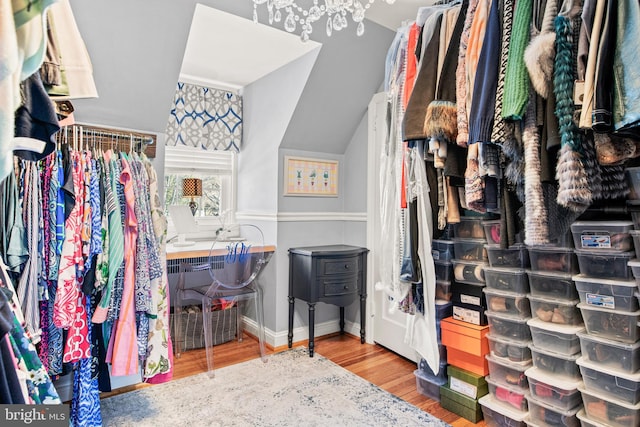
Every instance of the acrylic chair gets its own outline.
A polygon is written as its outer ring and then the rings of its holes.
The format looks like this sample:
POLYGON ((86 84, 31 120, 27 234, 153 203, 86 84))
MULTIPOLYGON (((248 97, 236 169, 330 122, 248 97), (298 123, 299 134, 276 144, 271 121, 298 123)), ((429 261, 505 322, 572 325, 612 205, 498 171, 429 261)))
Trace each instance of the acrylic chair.
POLYGON ((237 328, 237 337, 240 342, 243 336, 242 319, 242 309, 245 303, 252 301, 255 313, 261 361, 266 362, 263 299, 262 289, 257 280, 259 273, 267 262, 268 256, 264 251, 264 235, 258 226, 248 224, 242 224, 218 230, 206 263, 197 265, 181 264, 176 296, 176 304, 174 308, 176 323, 176 354, 180 355, 183 340, 180 314, 184 300, 193 299, 202 299, 203 328, 208 372, 210 376, 214 377, 212 307, 222 301, 233 303, 238 307, 237 328), (206 271, 210 274, 205 284, 202 283, 202 275, 193 283, 188 279, 196 273, 206 271))

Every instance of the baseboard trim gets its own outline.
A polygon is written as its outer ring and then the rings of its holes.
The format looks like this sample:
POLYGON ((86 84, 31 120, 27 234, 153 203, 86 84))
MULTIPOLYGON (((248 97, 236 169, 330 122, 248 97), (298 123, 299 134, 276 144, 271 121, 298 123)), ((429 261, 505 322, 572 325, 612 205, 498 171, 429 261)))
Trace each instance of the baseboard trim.
MULTIPOLYGON (((265 337, 266 345, 272 348, 279 348, 284 346, 288 346, 288 331, 282 331, 276 332, 265 327, 265 337)), ((339 321, 337 320, 315 324, 315 331, 314 336, 317 337, 334 333, 340 331, 339 321)), ((309 339, 309 330, 308 326, 303 326, 294 328, 293 333, 294 342, 305 341, 309 339)), ((252 335, 257 336, 257 323, 253 319, 243 316, 243 323, 246 331, 252 335)), ((348 321, 345 321, 345 332, 355 336, 360 336, 360 324, 348 321)))

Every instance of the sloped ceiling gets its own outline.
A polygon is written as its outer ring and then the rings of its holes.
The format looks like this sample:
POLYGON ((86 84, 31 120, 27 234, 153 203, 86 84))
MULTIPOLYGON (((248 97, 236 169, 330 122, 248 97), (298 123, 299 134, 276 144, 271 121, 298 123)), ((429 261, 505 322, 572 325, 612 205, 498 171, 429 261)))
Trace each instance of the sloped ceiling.
MULTIPOLYGON (((180 0, 154 0, 153 4, 120 0, 105 2, 89 2, 78 0, 70 0, 77 22, 86 44, 94 66, 94 74, 100 97, 96 99, 78 100, 74 103, 79 121, 164 133, 170 105, 179 75, 195 8, 198 3, 250 20, 254 9, 251 0, 180 0)), ((358 124, 364 115, 371 96, 380 88, 384 74, 384 59, 395 32, 374 22, 367 22, 364 36, 356 37, 354 24, 329 38, 320 26, 311 36, 312 40, 324 44, 322 48, 282 141, 281 147, 295 149, 340 154, 344 152, 358 124)), ((252 31, 258 26, 210 25, 210 34, 199 39, 200 45, 196 51, 211 62, 218 50, 239 39, 256 41, 262 36, 252 31)), ((240 52, 244 57, 254 59, 257 69, 276 56, 260 56, 245 47, 240 52)), ((206 80, 220 80, 219 75, 210 75, 195 64, 189 64, 191 72, 206 80)), ((233 61, 212 63, 242 74, 233 61)), ((267 22, 266 11, 260 11, 260 22, 267 22)), ((243 82, 233 84, 243 86, 252 78, 244 77, 243 82)), ((392 7, 379 0, 373 5, 392 7)))

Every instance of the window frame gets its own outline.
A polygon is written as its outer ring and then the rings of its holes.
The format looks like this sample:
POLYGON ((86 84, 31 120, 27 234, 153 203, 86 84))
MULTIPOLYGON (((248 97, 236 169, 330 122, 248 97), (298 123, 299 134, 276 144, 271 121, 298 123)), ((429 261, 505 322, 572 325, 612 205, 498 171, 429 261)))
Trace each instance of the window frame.
MULTIPOLYGON (((216 231, 224 222, 224 226, 230 226, 236 223, 235 217, 237 206, 237 153, 233 151, 207 150, 183 146, 165 146, 164 173, 165 177, 174 174, 191 175, 196 178, 205 175, 216 175, 220 177, 221 185, 220 211, 222 215, 197 216, 196 221, 199 227, 199 235, 192 238, 213 237, 216 231)), ((175 234, 172 219, 168 217, 169 235, 175 234)))

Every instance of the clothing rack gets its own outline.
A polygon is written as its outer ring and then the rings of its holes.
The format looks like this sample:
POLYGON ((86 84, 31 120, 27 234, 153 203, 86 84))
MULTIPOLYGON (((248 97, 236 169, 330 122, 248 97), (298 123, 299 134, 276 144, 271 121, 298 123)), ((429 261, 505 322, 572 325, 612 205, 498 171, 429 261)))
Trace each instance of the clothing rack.
POLYGON ((123 151, 127 152, 134 151, 139 153, 144 152, 147 157, 154 158, 156 154, 157 138, 156 134, 132 131, 122 129, 76 123, 72 125, 62 127, 56 137, 58 142, 71 144, 77 147, 94 147, 106 150, 111 148, 117 151, 123 151))

